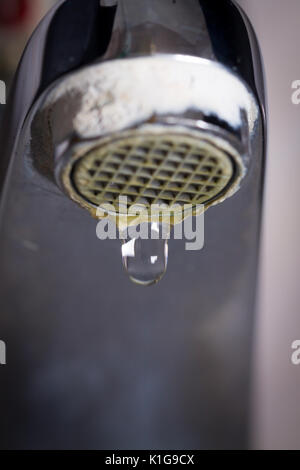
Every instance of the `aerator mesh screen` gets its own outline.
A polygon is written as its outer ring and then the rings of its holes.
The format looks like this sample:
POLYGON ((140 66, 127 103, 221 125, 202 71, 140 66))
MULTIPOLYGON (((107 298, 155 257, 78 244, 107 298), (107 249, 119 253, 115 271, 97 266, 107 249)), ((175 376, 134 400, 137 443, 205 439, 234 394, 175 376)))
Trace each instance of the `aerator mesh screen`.
POLYGON ((148 208, 152 204, 164 204, 170 206, 176 203, 181 205, 188 204, 204 204, 220 197, 232 179, 234 171, 233 159, 226 153, 209 142, 179 133, 158 135, 133 133, 131 135, 108 142, 91 150, 77 161, 72 172, 73 185, 78 193, 89 203, 98 206, 105 202, 118 203, 118 196, 127 196, 129 205, 134 204, 140 204, 148 208))

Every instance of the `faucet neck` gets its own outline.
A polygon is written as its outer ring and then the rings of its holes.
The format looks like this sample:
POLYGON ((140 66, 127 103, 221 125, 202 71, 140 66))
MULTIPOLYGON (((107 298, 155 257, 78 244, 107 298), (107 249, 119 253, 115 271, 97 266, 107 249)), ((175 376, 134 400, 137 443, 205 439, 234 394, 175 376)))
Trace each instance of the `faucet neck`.
POLYGON ((150 55, 161 53, 191 55, 211 59, 213 58, 212 47, 204 16, 198 0, 170 0, 162 2, 161 0, 119 0, 117 8, 113 33, 110 45, 104 59, 142 55, 150 55))

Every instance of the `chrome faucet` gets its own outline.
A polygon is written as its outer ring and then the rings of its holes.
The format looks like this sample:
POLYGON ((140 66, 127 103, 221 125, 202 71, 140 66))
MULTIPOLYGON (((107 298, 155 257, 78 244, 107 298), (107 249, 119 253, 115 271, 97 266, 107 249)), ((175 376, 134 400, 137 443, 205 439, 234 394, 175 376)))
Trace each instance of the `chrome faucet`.
MULTIPOLYGON (((0 237, 2 315, 0 319, 0 332, 8 347, 7 362, 13 372, 1 386, 8 432, 0 437, 9 446, 68 448, 246 448, 248 436, 251 344, 259 238, 266 133, 263 76, 258 43, 248 19, 236 3, 229 0, 89 0, 60 1, 43 20, 27 45, 16 77, 2 131, 1 146, 3 150, 0 237), (99 241, 96 236, 96 219, 100 207, 106 216, 105 204, 114 204, 120 196, 148 210, 153 203, 163 203, 167 215, 172 203, 191 203, 193 217, 197 215, 196 205, 203 205, 205 212, 205 247, 199 252, 184 252, 181 241, 171 240, 168 276, 154 288, 144 290, 130 283, 119 267, 120 246, 117 241, 99 241), (11 391, 21 415, 28 415, 16 431, 11 391)), ((151 284, 165 271, 160 269, 139 283, 151 284)), ((139 275, 129 270, 134 281, 139 275)))

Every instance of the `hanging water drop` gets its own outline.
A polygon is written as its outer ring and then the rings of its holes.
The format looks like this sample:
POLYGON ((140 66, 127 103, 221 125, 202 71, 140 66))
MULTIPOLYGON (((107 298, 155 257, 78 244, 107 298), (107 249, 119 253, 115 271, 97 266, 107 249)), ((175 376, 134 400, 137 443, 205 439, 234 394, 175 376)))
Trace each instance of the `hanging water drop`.
POLYGON ((124 239, 122 246, 122 257, 125 268, 131 280, 136 283, 141 285, 148 286, 155 284, 162 278, 166 271, 168 259, 168 246, 169 226, 154 222, 149 225, 149 235, 147 239, 143 239, 139 237, 124 239))

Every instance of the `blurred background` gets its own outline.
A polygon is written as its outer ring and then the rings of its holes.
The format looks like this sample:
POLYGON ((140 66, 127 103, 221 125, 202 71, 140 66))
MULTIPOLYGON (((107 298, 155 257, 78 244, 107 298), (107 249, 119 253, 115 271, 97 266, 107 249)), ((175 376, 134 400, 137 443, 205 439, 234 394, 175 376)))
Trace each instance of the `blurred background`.
POLYGON ((265 448, 277 448, 300 449, 300 366, 296 366, 291 363, 291 343, 300 339, 300 289, 299 206, 300 195, 299 176, 300 169, 299 144, 300 105, 292 104, 292 82, 300 79, 299 43, 300 39, 299 19, 300 15, 300 0, 240 0, 239 2, 250 18, 258 36, 265 66, 268 105, 269 139, 265 186, 264 221, 261 255, 260 288, 256 321, 256 332, 254 350, 255 362, 253 400, 253 445, 265 448))
POLYGON ((20 59, 20 57, 29 38, 33 30, 39 21, 56 2, 55 0, 0 0, 0 71, 1 79, 9 84, 20 59))
MULTIPOLYGON (((299 139, 300 106, 292 104, 292 82, 300 79, 300 66, 298 46, 300 39, 299 19, 300 15, 300 0, 238 0, 249 16, 258 36, 265 65, 269 120, 269 144, 265 191, 263 236, 261 253, 260 274, 254 346, 253 392, 252 409, 252 444, 253 448, 288 449, 300 449, 300 409, 299 405, 300 385, 300 367, 291 364, 292 342, 300 339, 300 304, 299 281, 300 276, 299 215, 298 202, 300 198, 299 176, 300 172, 299 139)), ((9 85, 27 40, 38 21, 55 2, 55 0, 0 0, 0 78, 9 85)))

